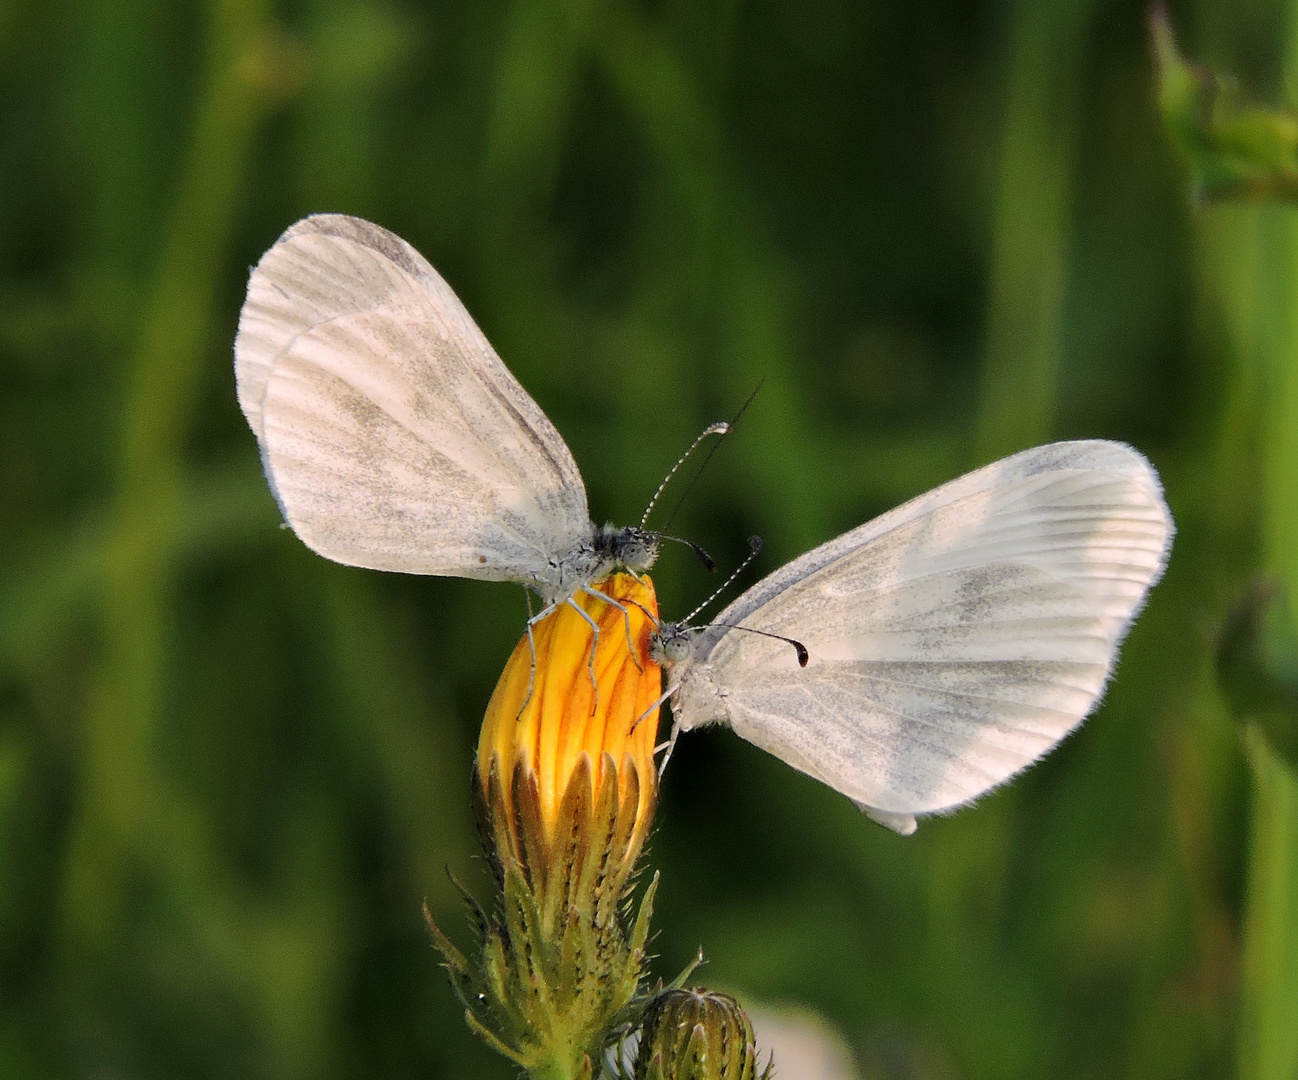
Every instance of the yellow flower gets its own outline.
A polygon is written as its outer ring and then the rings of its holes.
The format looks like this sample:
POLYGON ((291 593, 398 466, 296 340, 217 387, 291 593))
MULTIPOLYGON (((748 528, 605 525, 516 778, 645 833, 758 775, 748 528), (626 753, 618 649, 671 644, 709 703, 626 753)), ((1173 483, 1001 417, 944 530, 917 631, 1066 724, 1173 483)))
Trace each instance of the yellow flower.
POLYGON ((596 586, 618 605, 584 594, 574 598, 581 612, 565 604, 533 628, 533 644, 524 636, 511 656, 489 704, 480 737, 475 784, 498 900, 491 913, 474 908, 482 935, 480 960, 472 962, 428 920, 473 1030, 535 1078, 591 1078, 611 1037, 638 1015, 655 879, 645 891, 637 912, 630 903, 636 865, 653 813, 658 788, 654 754, 662 671, 648 656, 649 636, 656 627, 657 605, 651 581, 615 574, 596 586))
POLYGON ((598 644, 594 644, 591 624, 566 603, 533 628, 533 647, 525 634, 514 650, 492 696, 485 715, 478 748, 478 770, 484 796, 488 796, 493 768, 499 776, 509 818, 514 817, 515 774, 534 785, 545 842, 553 842, 563 802, 574 776, 581 776, 595 798, 607 778, 616 772, 619 806, 635 795, 632 847, 638 849, 651 818, 656 794, 656 771, 653 754, 658 725, 657 709, 647 716, 661 692, 661 668, 649 658, 648 641, 659 612, 651 580, 618 573, 595 586, 622 606, 616 607, 588 594, 579 594, 574 600, 599 628, 598 644))

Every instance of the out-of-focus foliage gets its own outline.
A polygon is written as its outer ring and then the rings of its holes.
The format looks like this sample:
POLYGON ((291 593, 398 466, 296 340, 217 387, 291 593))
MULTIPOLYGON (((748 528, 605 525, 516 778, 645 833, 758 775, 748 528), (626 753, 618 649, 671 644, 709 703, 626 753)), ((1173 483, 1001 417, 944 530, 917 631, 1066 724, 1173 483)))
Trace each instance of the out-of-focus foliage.
POLYGON ((1286 596, 1271 581, 1257 582, 1225 617, 1218 641, 1217 659, 1219 682, 1227 701, 1238 720, 1257 723, 1272 747, 1293 765, 1298 767, 1298 635, 1286 596))
POLYGON ((1180 53, 1164 8, 1156 6, 1149 18, 1159 73, 1159 103, 1169 132, 1181 150, 1191 170, 1194 193, 1198 199, 1298 199, 1298 115, 1276 108, 1264 109, 1245 102, 1238 86, 1229 76, 1188 62, 1180 53))
MULTIPOLYGON (((1180 531, 1169 571, 1128 641, 1105 706, 1052 757, 980 805, 900 839, 867 822, 844 800, 719 730, 687 736, 672 759, 649 857, 663 875, 656 911, 658 971, 670 975, 704 944, 707 982, 814 1008, 843 1031, 869 1078, 1293 1076, 1292 901, 1298 889, 1293 777, 1262 747, 1256 829, 1249 761, 1214 678, 1213 647, 1224 615, 1260 568, 1298 586, 1298 310, 1298 221, 1287 207, 1193 207, 1183 167, 1163 136, 1142 4, 1129 0, 284 0, 6 0, 0 22, 0 1076, 132 1078, 507 1077, 511 1070, 470 1036, 421 929, 421 899, 445 928, 462 918, 445 866, 474 884, 470 751, 489 692, 524 623, 523 596, 508 586, 382 575, 324 564, 281 529, 234 396, 230 349, 248 265, 299 215, 331 209, 373 218, 408 238, 446 274, 505 359, 565 435, 585 473, 596 518, 631 522, 684 445, 767 383, 672 525, 733 567, 756 532, 767 540, 755 574, 968 467, 1049 437, 1106 436, 1135 443, 1161 468, 1180 531)), ((1253 100, 1283 101, 1298 17, 1283 0, 1203 0, 1170 11, 1187 55, 1236 74, 1253 100)), ((654 572, 666 616, 687 612, 712 583, 686 552, 669 551, 654 572)))

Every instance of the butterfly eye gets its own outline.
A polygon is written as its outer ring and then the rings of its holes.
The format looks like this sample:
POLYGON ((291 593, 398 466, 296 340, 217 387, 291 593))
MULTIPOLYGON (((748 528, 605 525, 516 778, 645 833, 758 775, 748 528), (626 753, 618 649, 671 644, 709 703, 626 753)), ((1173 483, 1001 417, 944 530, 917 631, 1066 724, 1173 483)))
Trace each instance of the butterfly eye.
POLYGON ((667 661, 675 663, 687 659, 690 652, 690 640, 685 634, 671 638, 664 645, 664 655, 667 661))
POLYGON ((656 663, 670 665, 689 659, 691 651, 692 631, 683 624, 664 623, 658 632, 652 636, 650 643, 650 656, 656 663))

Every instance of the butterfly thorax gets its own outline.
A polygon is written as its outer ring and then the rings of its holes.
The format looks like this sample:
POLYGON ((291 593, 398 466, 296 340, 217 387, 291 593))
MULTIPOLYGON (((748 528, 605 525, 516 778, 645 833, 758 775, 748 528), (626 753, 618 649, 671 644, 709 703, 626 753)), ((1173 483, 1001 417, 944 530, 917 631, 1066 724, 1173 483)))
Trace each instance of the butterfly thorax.
POLYGON ((609 572, 616 570, 625 570, 635 574, 641 573, 651 568, 656 560, 660 549, 660 538, 658 533, 635 526, 617 527, 607 524, 595 531, 593 546, 595 553, 609 564, 609 572))
POLYGON ((620 571, 626 571, 637 575, 649 569, 657 558, 660 543, 658 534, 635 526, 618 528, 611 525, 593 529, 589 538, 560 558, 552 562, 553 573, 540 580, 534 580, 534 586, 547 603, 561 602, 581 589, 620 571))

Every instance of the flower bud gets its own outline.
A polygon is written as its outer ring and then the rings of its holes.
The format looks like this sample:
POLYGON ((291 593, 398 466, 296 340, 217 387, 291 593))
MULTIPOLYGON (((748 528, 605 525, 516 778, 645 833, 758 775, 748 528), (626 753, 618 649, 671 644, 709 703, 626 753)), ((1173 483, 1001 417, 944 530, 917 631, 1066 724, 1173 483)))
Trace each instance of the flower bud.
POLYGON ((651 580, 618 574, 596 586, 619 606, 583 593, 573 599, 599 628, 598 643, 593 643, 590 622, 566 603, 534 628, 531 643, 524 635, 508 662, 488 706, 480 734, 477 765, 483 795, 491 803, 496 798, 505 818, 535 814, 533 841, 555 844, 566 800, 575 796, 574 785, 595 794, 613 776, 626 841, 638 850, 649 825, 656 796, 656 770, 653 759, 658 715, 647 715, 662 691, 660 667, 649 657, 648 640, 656 626, 657 604, 651 580), (493 772, 501 786, 498 797, 491 794, 493 772), (528 793, 514 791, 521 781, 528 793))
POLYGON ((502 674, 484 717, 474 781, 485 843, 498 890, 495 913, 476 912, 483 939, 480 963, 472 964, 429 922, 473 1030, 535 1077, 588 1075, 614 1032, 635 1018, 655 881, 646 892, 635 920, 630 919, 633 874, 656 803, 657 778, 654 755, 662 672, 649 656, 648 644, 658 613, 650 579, 618 574, 596 585, 609 600, 583 592, 558 608, 521 639, 502 674))
POLYGON ((652 1000, 645 1013, 633 1074, 634 1080, 767 1080, 774 1075, 771 1062, 760 1071, 751 1022, 740 1004, 729 996, 699 988, 667 990, 652 1000))

